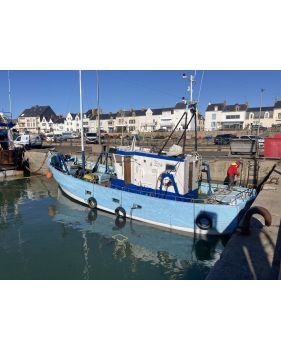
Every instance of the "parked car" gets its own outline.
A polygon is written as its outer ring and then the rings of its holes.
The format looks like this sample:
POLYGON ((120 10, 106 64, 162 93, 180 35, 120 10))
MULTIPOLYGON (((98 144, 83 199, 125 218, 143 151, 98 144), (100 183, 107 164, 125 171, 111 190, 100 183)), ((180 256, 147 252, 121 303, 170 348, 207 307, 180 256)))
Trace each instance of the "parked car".
POLYGON ((219 145, 226 145, 231 143, 229 142, 233 139, 239 138, 236 135, 232 134, 220 134, 222 135, 217 135, 214 139, 214 144, 219 145))
POLYGON ((92 144, 90 143, 94 144, 98 143, 98 138, 97 133, 89 132, 88 131, 85 135, 86 143, 88 144, 92 144))
POLYGON ((242 135, 238 138, 242 139, 251 140, 257 140, 258 146, 260 148, 264 148, 264 138, 260 136, 254 135, 242 135))
POLYGON ((54 141, 54 133, 46 133, 45 136, 45 140, 48 142, 54 141))
POLYGON ((61 132, 63 133, 59 134, 64 142, 65 141, 66 141, 70 139, 73 139, 73 132, 61 132))
POLYGON ((33 148, 41 148, 42 146, 42 140, 40 136, 41 135, 24 134, 23 135, 19 135, 14 142, 15 146, 18 147, 24 147, 28 149, 33 148))
POLYGON ((71 138, 74 139, 78 139, 80 136, 80 134, 75 132, 72 132, 71 138))
POLYGON ((63 134, 55 134, 53 140, 55 142, 61 142, 67 139, 63 137, 63 134))

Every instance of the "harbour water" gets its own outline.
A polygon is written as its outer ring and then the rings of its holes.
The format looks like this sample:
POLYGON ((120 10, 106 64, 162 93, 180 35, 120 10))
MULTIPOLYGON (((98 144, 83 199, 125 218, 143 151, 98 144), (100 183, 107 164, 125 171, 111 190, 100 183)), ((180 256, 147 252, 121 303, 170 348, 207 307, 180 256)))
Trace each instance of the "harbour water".
POLYGON ((42 176, 0 182, 0 279, 103 279, 204 279, 215 262, 219 259, 227 239, 222 237, 208 237, 185 236, 129 220, 125 223, 116 221, 115 216, 98 211, 94 211, 75 202, 67 197, 62 193, 53 179, 47 179, 42 176))

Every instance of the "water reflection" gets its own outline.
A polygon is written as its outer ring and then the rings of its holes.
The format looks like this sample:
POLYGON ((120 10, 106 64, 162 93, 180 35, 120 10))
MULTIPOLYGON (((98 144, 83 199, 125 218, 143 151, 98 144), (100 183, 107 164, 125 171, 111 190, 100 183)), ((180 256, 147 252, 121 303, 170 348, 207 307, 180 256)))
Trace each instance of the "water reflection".
POLYGON ((0 278, 15 279, 147 279, 204 279, 210 268, 220 256, 225 242, 220 237, 184 236, 131 220, 119 220, 113 215, 90 209, 70 199, 59 190, 55 182, 41 177, 27 179, 1 183, 0 240, 0 250, 5 253, 0 255, 0 278), (9 270, 3 266, 9 262, 9 270))
MULTIPOLYGON (((156 266, 165 268, 165 273, 171 278, 183 277, 188 275, 188 270, 197 265, 209 268, 220 256, 223 246, 226 242, 226 238, 222 241, 221 237, 206 237, 186 236, 161 230, 155 227, 134 221, 116 219, 115 216, 99 211, 90 209, 74 201, 67 196, 60 190, 58 190, 57 202, 55 220, 84 233, 94 233, 102 236, 107 239, 107 244, 112 244, 112 257, 119 262, 130 257, 133 271, 135 267, 133 261, 140 260, 144 262, 148 262, 156 266)), ((101 244, 100 249, 105 248, 101 244)))

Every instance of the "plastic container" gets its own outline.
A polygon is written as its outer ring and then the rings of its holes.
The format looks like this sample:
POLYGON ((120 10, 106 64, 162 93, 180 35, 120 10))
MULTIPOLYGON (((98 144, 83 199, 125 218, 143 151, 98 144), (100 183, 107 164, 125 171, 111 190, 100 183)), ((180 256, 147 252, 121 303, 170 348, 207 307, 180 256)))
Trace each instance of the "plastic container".
POLYGON ((265 138, 264 143, 264 157, 267 158, 281 158, 281 134, 277 134, 272 137, 265 138), (277 137, 275 136, 278 135, 277 137))

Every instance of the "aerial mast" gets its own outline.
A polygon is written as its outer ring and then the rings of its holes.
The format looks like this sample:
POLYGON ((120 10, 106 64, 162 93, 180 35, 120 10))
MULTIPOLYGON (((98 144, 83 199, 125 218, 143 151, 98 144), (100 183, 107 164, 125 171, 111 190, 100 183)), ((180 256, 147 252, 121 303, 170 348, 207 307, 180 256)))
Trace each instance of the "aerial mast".
POLYGON ((96 73, 97 89, 97 126, 98 136, 98 140, 99 144, 101 144, 101 140, 100 125, 100 116, 99 99, 99 75, 97 70, 96 73))
MULTIPOLYGON (((193 101, 193 84, 195 81, 195 75, 186 76, 186 74, 183 74, 182 77, 184 79, 189 79, 189 83, 187 91, 190 93, 190 99, 189 104, 188 106, 192 115, 191 118, 194 118, 195 136, 195 141, 194 150, 197 151, 197 112, 196 103, 197 102, 193 101)), ((185 134, 184 145, 185 147, 185 142, 186 136, 185 134)), ((185 132, 186 134, 186 129, 185 132)))
POLYGON ((84 176, 85 170, 85 159, 84 142, 83 124, 83 110, 82 93, 82 74, 80 69, 79 72, 79 81, 80 99, 80 110, 81 128, 81 147, 82 165, 82 173, 84 176))
POLYGON ((11 91, 10 76, 10 71, 8 71, 8 86, 9 102, 9 107, 11 122, 13 118, 12 117, 12 106, 11 95, 11 91))

